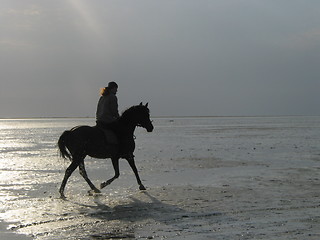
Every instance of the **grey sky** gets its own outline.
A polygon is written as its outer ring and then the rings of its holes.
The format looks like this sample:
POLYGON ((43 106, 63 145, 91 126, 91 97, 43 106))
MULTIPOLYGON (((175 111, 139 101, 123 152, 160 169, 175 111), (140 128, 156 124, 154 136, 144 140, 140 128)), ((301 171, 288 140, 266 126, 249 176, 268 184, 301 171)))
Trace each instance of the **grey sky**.
POLYGON ((23 0, 1 0, 0 13, 0 118, 70 116, 94 116, 98 99, 99 88, 106 86, 109 81, 116 81, 119 85, 118 99, 120 112, 130 106, 142 102, 149 102, 152 116, 183 115, 193 116, 204 115, 320 115, 320 1, 316 0, 149 0, 23 0))

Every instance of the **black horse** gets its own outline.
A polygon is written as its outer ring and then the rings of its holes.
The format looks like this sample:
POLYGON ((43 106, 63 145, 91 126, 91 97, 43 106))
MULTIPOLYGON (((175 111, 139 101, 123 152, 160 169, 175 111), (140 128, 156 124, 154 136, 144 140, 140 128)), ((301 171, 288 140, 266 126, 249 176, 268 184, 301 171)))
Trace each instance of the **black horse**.
POLYGON ((105 182, 101 183, 101 189, 113 182, 120 175, 119 170, 119 159, 124 158, 127 160, 133 171, 136 177, 140 190, 146 190, 142 183, 135 165, 133 152, 135 148, 134 137, 134 131, 137 126, 145 128, 148 132, 152 132, 154 127, 150 119, 148 104, 144 105, 140 104, 141 105, 133 106, 124 112, 119 119, 114 122, 109 124, 108 128, 114 132, 118 138, 119 144, 108 144, 104 133, 98 126, 77 126, 68 131, 65 131, 60 137, 58 141, 58 146, 62 157, 71 160, 70 166, 66 169, 64 178, 59 191, 62 198, 65 198, 64 191, 68 179, 76 168, 79 167, 80 173, 95 193, 100 193, 100 190, 95 187, 88 177, 85 169, 84 160, 87 155, 96 158, 111 158, 115 173, 114 177, 105 182))

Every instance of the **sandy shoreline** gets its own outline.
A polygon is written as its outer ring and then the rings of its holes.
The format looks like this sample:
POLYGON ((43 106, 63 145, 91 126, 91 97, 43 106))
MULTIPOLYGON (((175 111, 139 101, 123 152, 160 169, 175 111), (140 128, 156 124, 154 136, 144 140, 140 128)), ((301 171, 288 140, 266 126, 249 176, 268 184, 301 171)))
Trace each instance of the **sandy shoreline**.
MULTIPOLYGON (((193 120, 183 119, 172 122, 160 120, 153 136, 142 131, 137 133, 136 163, 147 191, 139 191, 133 173, 124 160, 120 162, 121 177, 104 189, 101 195, 90 196, 87 194, 88 186, 77 172, 73 174, 66 188, 67 201, 59 199, 58 189, 68 163, 58 158, 55 142, 63 126, 48 136, 47 127, 38 130, 47 142, 42 145, 43 139, 37 140, 33 151, 29 150, 32 145, 11 150, 2 159, 12 158, 1 166, 0 199, 2 204, 0 214, 1 219, 6 222, 0 222, 0 239, 12 240, 35 239, 41 240, 74 239, 90 240, 95 239, 249 239, 281 240, 304 239, 320 240, 320 154, 319 143, 320 129, 316 118, 308 118, 306 123, 300 119, 266 119, 240 119, 207 119, 193 120), (16 151, 22 153, 19 159, 16 151)), ((114 175, 110 161, 90 159, 86 160, 88 175, 96 185, 114 175)), ((29 129, 25 138, 29 139, 29 129)))
MULTIPOLYGON (((47 219, 18 225, 10 230, 30 235, 34 234, 35 239, 62 239, 67 235, 69 239, 289 239, 320 239, 319 188, 319 168, 309 168, 289 169, 278 175, 262 174, 258 176, 247 175, 252 171, 247 171, 248 165, 236 170, 247 172, 239 174, 236 178, 224 179, 225 183, 220 183, 216 186, 170 185, 159 187, 152 187, 145 191, 140 192, 134 189, 128 190, 127 195, 117 199, 105 193, 94 196, 69 196, 68 200, 64 201, 57 198, 44 198, 36 200, 41 203, 43 201, 55 208, 43 209, 41 213, 36 213, 38 206, 30 201, 25 202, 35 214, 47 215, 47 219)), ((18 239, 28 239, 17 235, 18 239)), ((8 239, 14 239, 11 234, 8 239)))

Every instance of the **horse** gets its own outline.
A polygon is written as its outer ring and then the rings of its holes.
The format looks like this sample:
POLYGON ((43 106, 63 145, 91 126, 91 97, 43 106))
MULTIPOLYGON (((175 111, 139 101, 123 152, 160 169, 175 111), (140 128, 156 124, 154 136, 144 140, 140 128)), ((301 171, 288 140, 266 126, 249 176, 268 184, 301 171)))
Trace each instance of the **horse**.
POLYGON ((135 149, 134 132, 136 127, 144 127, 148 132, 152 132, 154 128, 151 120, 150 119, 150 112, 148 108, 148 103, 144 106, 141 102, 139 105, 133 106, 128 109, 115 121, 107 125, 108 129, 112 130, 118 138, 118 144, 108 144, 105 134, 101 128, 97 126, 77 126, 69 130, 63 132, 58 141, 58 147, 62 158, 71 160, 71 163, 67 168, 59 190, 60 196, 63 200, 66 198, 64 194, 65 187, 69 178, 76 168, 79 167, 80 174, 90 186, 91 190, 88 192, 101 193, 101 192, 89 179, 85 169, 84 160, 86 156, 102 159, 111 158, 112 164, 116 175, 105 182, 101 182, 100 189, 101 189, 112 183, 116 179, 120 176, 119 167, 119 159, 123 158, 127 160, 135 175, 140 190, 146 190, 140 179, 136 166, 133 153, 135 149))

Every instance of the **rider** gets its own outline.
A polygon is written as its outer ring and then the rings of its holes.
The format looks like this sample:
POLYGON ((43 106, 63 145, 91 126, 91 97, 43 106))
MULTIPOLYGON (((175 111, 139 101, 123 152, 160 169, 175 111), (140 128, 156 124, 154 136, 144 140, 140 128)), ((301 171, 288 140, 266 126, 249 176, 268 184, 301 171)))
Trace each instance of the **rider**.
POLYGON ((118 89, 118 87, 117 83, 113 82, 109 82, 107 87, 101 89, 101 96, 98 103, 97 107, 96 116, 96 120, 97 126, 101 128, 104 132, 108 143, 111 144, 118 144, 118 140, 115 134, 110 130, 109 130, 107 125, 112 122, 119 118, 118 107, 118 102, 116 94, 118 89))

